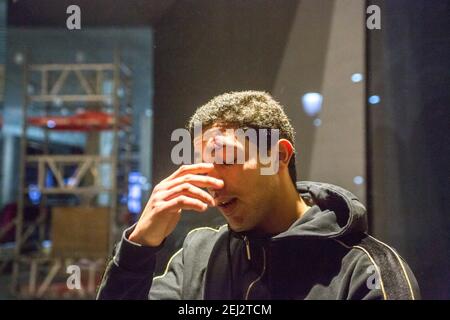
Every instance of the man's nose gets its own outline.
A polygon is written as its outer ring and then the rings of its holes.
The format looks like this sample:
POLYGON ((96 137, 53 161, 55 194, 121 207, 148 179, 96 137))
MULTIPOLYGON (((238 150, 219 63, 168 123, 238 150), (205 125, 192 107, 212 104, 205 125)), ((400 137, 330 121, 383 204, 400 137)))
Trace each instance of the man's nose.
MULTIPOLYGON (((214 169, 213 169, 207 173, 207 176, 222 180, 225 182, 223 179, 222 175, 220 173, 217 169, 216 165, 214 165, 214 169)), ((208 187, 207 189, 210 194, 214 197, 216 192, 221 189, 211 188, 213 187, 208 187)))

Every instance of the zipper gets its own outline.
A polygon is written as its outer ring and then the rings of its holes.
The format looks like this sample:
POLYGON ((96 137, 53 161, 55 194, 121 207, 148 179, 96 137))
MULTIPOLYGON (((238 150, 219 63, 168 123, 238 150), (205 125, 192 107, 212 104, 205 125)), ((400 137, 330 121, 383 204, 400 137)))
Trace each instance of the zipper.
MULTIPOLYGON (((266 254, 265 249, 266 248, 262 247, 263 251, 263 268, 261 274, 251 283, 247 289, 245 297, 245 300, 248 300, 250 292, 253 287, 257 282, 261 280, 266 270, 266 254)), ((248 239, 247 240, 248 242, 248 239)), ((248 252, 249 254, 249 251, 248 252)))
POLYGON ((247 258, 250 262, 251 259, 251 255, 250 246, 249 240, 247 236, 244 236, 244 241, 246 246, 246 250, 247 258))

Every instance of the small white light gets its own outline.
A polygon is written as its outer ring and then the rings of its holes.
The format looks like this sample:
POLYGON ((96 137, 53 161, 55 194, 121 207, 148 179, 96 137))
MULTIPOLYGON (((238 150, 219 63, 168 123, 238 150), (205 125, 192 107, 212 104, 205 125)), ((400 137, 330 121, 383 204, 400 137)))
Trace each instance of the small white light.
POLYGON ((363 184, 364 182, 364 178, 361 176, 355 176, 353 180, 354 184, 359 185, 363 184))
POLYGON ((320 126, 322 122, 321 119, 317 118, 313 121, 314 126, 318 127, 320 126))
POLYGON ((24 56, 21 52, 17 52, 14 56, 14 62, 19 65, 21 65, 24 61, 24 56))
POLYGON ((321 94, 315 92, 311 92, 303 95, 302 100, 303 108, 306 114, 310 116, 314 116, 320 112, 322 107, 323 98, 321 94))
POLYGON ((68 177, 67 184, 69 186, 75 186, 76 184, 76 179, 74 177, 70 177, 69 179, 68 177))
POLYGON ((379 96, 377 95, 373 95, 369 97, 368 102, 371 104, 378 104, 381 100, 379 96))
POLYGON ((145 114, 147 117, 152 117, 153 115, 153 110, 151 109, 146 109, 145 114))
POLYGON ((52 128, 56 127, 56 122, 53 120, 48 120, 47 122, 47 126, 48 128, 52 128))
POLYGON ((49 240, 46 240, 42 241, 42 246, 43 248, 48 249, 52 247, 52 242, 49 240))
POLYGON ((85 61, 85 55, 83 51, 78 51, 77 50, 75 59, 77 63, 81 63, 85 61))
POLYGON ((60 107, 62 104, 63 103, 61 98, 58 97, 53 99, 53 104, 56 106, 60 107))
POLYGON ((360 73, 355 73, 353 74, 352 74, 351 78, 352 82, 357 83, 362 81, 363 79, 363 75, 360 73))
POLYGON ((134 198, 140 198, 142 189, 141 188, 140 186, 135 184, 136 185, 131 185, 129 189, 129 197, 134 198))
POLYGON ((27 90, 28 94, 32 95, 33 94, 35 90, 34 91, 34 86, 31 84, 30 84, 27 86, 27 90))

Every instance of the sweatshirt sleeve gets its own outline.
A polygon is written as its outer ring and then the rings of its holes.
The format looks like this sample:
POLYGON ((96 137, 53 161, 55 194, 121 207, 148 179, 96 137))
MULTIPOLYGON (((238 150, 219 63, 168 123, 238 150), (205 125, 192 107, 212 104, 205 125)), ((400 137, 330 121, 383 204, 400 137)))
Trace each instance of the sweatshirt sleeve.
POLYGON ((152 278, 154 273, 156 260, 156 254, 163 244, 158 247, 147 247, 129 241, 128 237, 134 229, 134 225, 124 231, 121 241, 117 244, 113 257, 107 265, 103 278, 98 290, 97 299, 115 300, 122 299, 126 299, 141 300, 148 299, 149 292, 152 285, 152 278))
POLYGON ((377 270, 371 261, 366 255, 361 253, 356 263, 356 265, 351 276, 351 280, 349 286, 348 295, 347 300, 384 300, 383 291, 380 284, 380 278, 377 270))
POLYGON ((153 278, 153 283, 149 295, 149 299, 154 300, 178 300, 182 299, 182 293, 184 269, 183 260, 183 248, 175 253, 170 259, 168 263, 164 273, 161 275, 153 278))
POLYGON ((415 276, 405 261, 399 256, 397 262, 389 265, 380 259, 373 258, 366 254, 360 256, 357 262, 351 278, 348 299, 355 300, 415 300, 420 299, 420 291, 415 276))

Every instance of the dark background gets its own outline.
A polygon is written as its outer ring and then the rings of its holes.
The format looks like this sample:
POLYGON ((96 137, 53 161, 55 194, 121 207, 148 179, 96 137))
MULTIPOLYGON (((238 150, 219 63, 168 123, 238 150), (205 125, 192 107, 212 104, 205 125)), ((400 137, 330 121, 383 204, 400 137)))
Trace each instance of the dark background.
POLYGON ((396 246, 414 270, 424 298, 450 299, 450 213, 448 208, 450 185, 450 151, 449 147, 450 103, 450 1, 407 1, 401 0, 377 2, 382 8, 383 27, 380 33, 368 32, 368 91, 383 92, 380 107, 369 108, 370 129, 368 133, 369 149, 368 169, 371 185, 368 193, 372 211, 370 216, 372 231, 378 237, 396 246))

